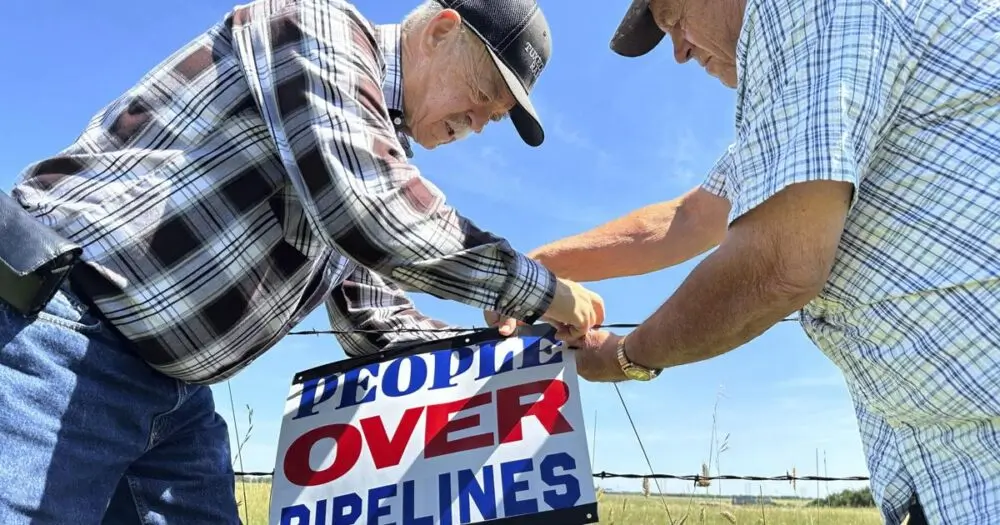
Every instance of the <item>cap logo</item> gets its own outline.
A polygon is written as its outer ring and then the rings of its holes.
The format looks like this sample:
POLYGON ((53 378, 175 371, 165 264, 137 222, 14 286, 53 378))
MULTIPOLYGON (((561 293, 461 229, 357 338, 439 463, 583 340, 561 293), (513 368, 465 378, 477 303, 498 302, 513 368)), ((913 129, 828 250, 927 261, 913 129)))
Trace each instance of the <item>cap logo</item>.
POLYGON ((532 44, 528 41, 525 41, 524 46, 524 51, 527 55, 529 59, 528 65, 531 75, 531 83, 533 84, 540 72, 544 64, 544 61, 532 44))

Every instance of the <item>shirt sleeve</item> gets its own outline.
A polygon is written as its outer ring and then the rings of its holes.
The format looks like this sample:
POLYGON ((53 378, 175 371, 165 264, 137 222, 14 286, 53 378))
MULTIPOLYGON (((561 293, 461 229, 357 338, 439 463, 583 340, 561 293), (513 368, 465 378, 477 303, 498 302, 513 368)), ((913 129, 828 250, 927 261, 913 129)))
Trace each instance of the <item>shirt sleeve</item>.
POLYGON ((726 191, 726 178, 732 173, 733 151, 735 146, 731 144, 727 148, 717 160, 701 184, 701 187, 707 191, 719 197, 727 198, 726 191))
POLYGON ((357 264, 344 281, 336 286, 326 300, 327 310, 332 330, 345 332, 336 335, 347 356, 366 355, 408 344, 442 339, 463 334, 465 330, 426 316, 419 312, 403 290, 396 284, 357 264))
POLYGON ((257 2, 234 15, 234 45, 238 47, 254 94, 291 184, 301 199, 310 224, 323 240, 355 262, 430 295, 497 312, 531 323, 546 312, 553 298, 556 281, 553 273, 513 248, 505 239, 480 229, 446 203, 444 195, 407 160, 395 132, 381 88, 385 67, 372 26, 351 5, 339 2, 304 0, 285 3, 257 2))
POLYGON ((796 3, 751 0, 745 39, 747 49, 738 51, 741 78, 737 99, 737 127, 731 174, 726 179, 731 206, 731 222, 791 184, 818 180, 841 181, 854 185, 850 208, 856 204, 861 184, 883 133, 895 115, 907 76, 912 69, 908 46, 885 4, 863 0, 808 0, 796 3))

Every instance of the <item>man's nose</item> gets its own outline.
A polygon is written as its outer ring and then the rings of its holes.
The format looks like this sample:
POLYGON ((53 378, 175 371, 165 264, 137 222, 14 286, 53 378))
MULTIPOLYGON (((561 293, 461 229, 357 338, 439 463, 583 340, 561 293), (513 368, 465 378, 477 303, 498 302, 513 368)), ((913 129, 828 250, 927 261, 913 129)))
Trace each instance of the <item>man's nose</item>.
POLYGON ((691 58, 693 47, 683 36, 682 31, 673 28, 670 32, 674 51, 675 60, 680 64, 687 62, 691 58))
POLYGON ((476 111, 470 112, 469 118, 470 118, 471 129, 477 133, 481 133, 485 126, 489 120, 488 110, 482 109, 477 109, 476 111))

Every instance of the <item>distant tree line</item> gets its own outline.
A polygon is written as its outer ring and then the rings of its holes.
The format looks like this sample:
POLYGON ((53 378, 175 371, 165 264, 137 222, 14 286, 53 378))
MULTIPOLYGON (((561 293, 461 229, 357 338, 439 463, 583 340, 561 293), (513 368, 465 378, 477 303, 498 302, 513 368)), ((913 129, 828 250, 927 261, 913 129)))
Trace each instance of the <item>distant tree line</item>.
POLYGON ((874 507, 875 503, 869 487, 855 490, 847 489, 837 493, 829 495, 824 498, 811 501, 806 505, 812 507, 850 507, 854 508, 867 507, 874 507))

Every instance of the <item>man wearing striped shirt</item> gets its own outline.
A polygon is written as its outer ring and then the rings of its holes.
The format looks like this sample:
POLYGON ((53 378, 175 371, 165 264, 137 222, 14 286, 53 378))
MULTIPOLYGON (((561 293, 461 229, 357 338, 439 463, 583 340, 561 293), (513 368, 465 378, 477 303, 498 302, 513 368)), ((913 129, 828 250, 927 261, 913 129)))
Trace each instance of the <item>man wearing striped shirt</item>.
POLYGON ((967 524, 1000 523, 1000 20, 997 2, 934 0, 634 0, 614 35, 611 48, 630 58, 648 53, 668 34, 678 62, 694 60, 736 92, 734 141, 702 184, 675 200, 654 204, 586 232, 543 246, 531 254, 563 277, 586 281, 646 273, 687 261, 715 247, 661 307, 625 338, 605 331, 590 332, 577 355, 582 376, 597 381, 655 378, 658 369, 704 360, 741 346, 798 309, 806 335, 843 371, 854 404, 870 472, 872 490, 886 524, 898 524, 914 496, 930 523, 967 524))
POLYGON ((334 329, 380 331, 339 336, 347 355, 365 354, 410 341, 458 334, 390 331, 448 327, 417 312, 402 290, 416 290, 529 322, 541 319, 569 326, 578 335, 604 320, 602 299, 575 283, 555 278, 547 269, 457 213, 407 159, 410 138, 429 150, 481 130, 486 123, 508 117, 526 144, 541 145, 544 134, 528 95, 549 58, 551 40, 544 16, 532 0, 429 0, 398 25, 375 26, 344 0, 261 0, 235 8, 220 22, 160 64, 132 88, 100 111, 74 143, 55 156, 27 167, 11 195, 39 221, 84 247, 84 263, 37 318, 29 318, 0 303, 0 523, 158 523, 238 523, 226 425, 214 410, 209 384, 234 376, 319 305, 326 304, 334 329))

